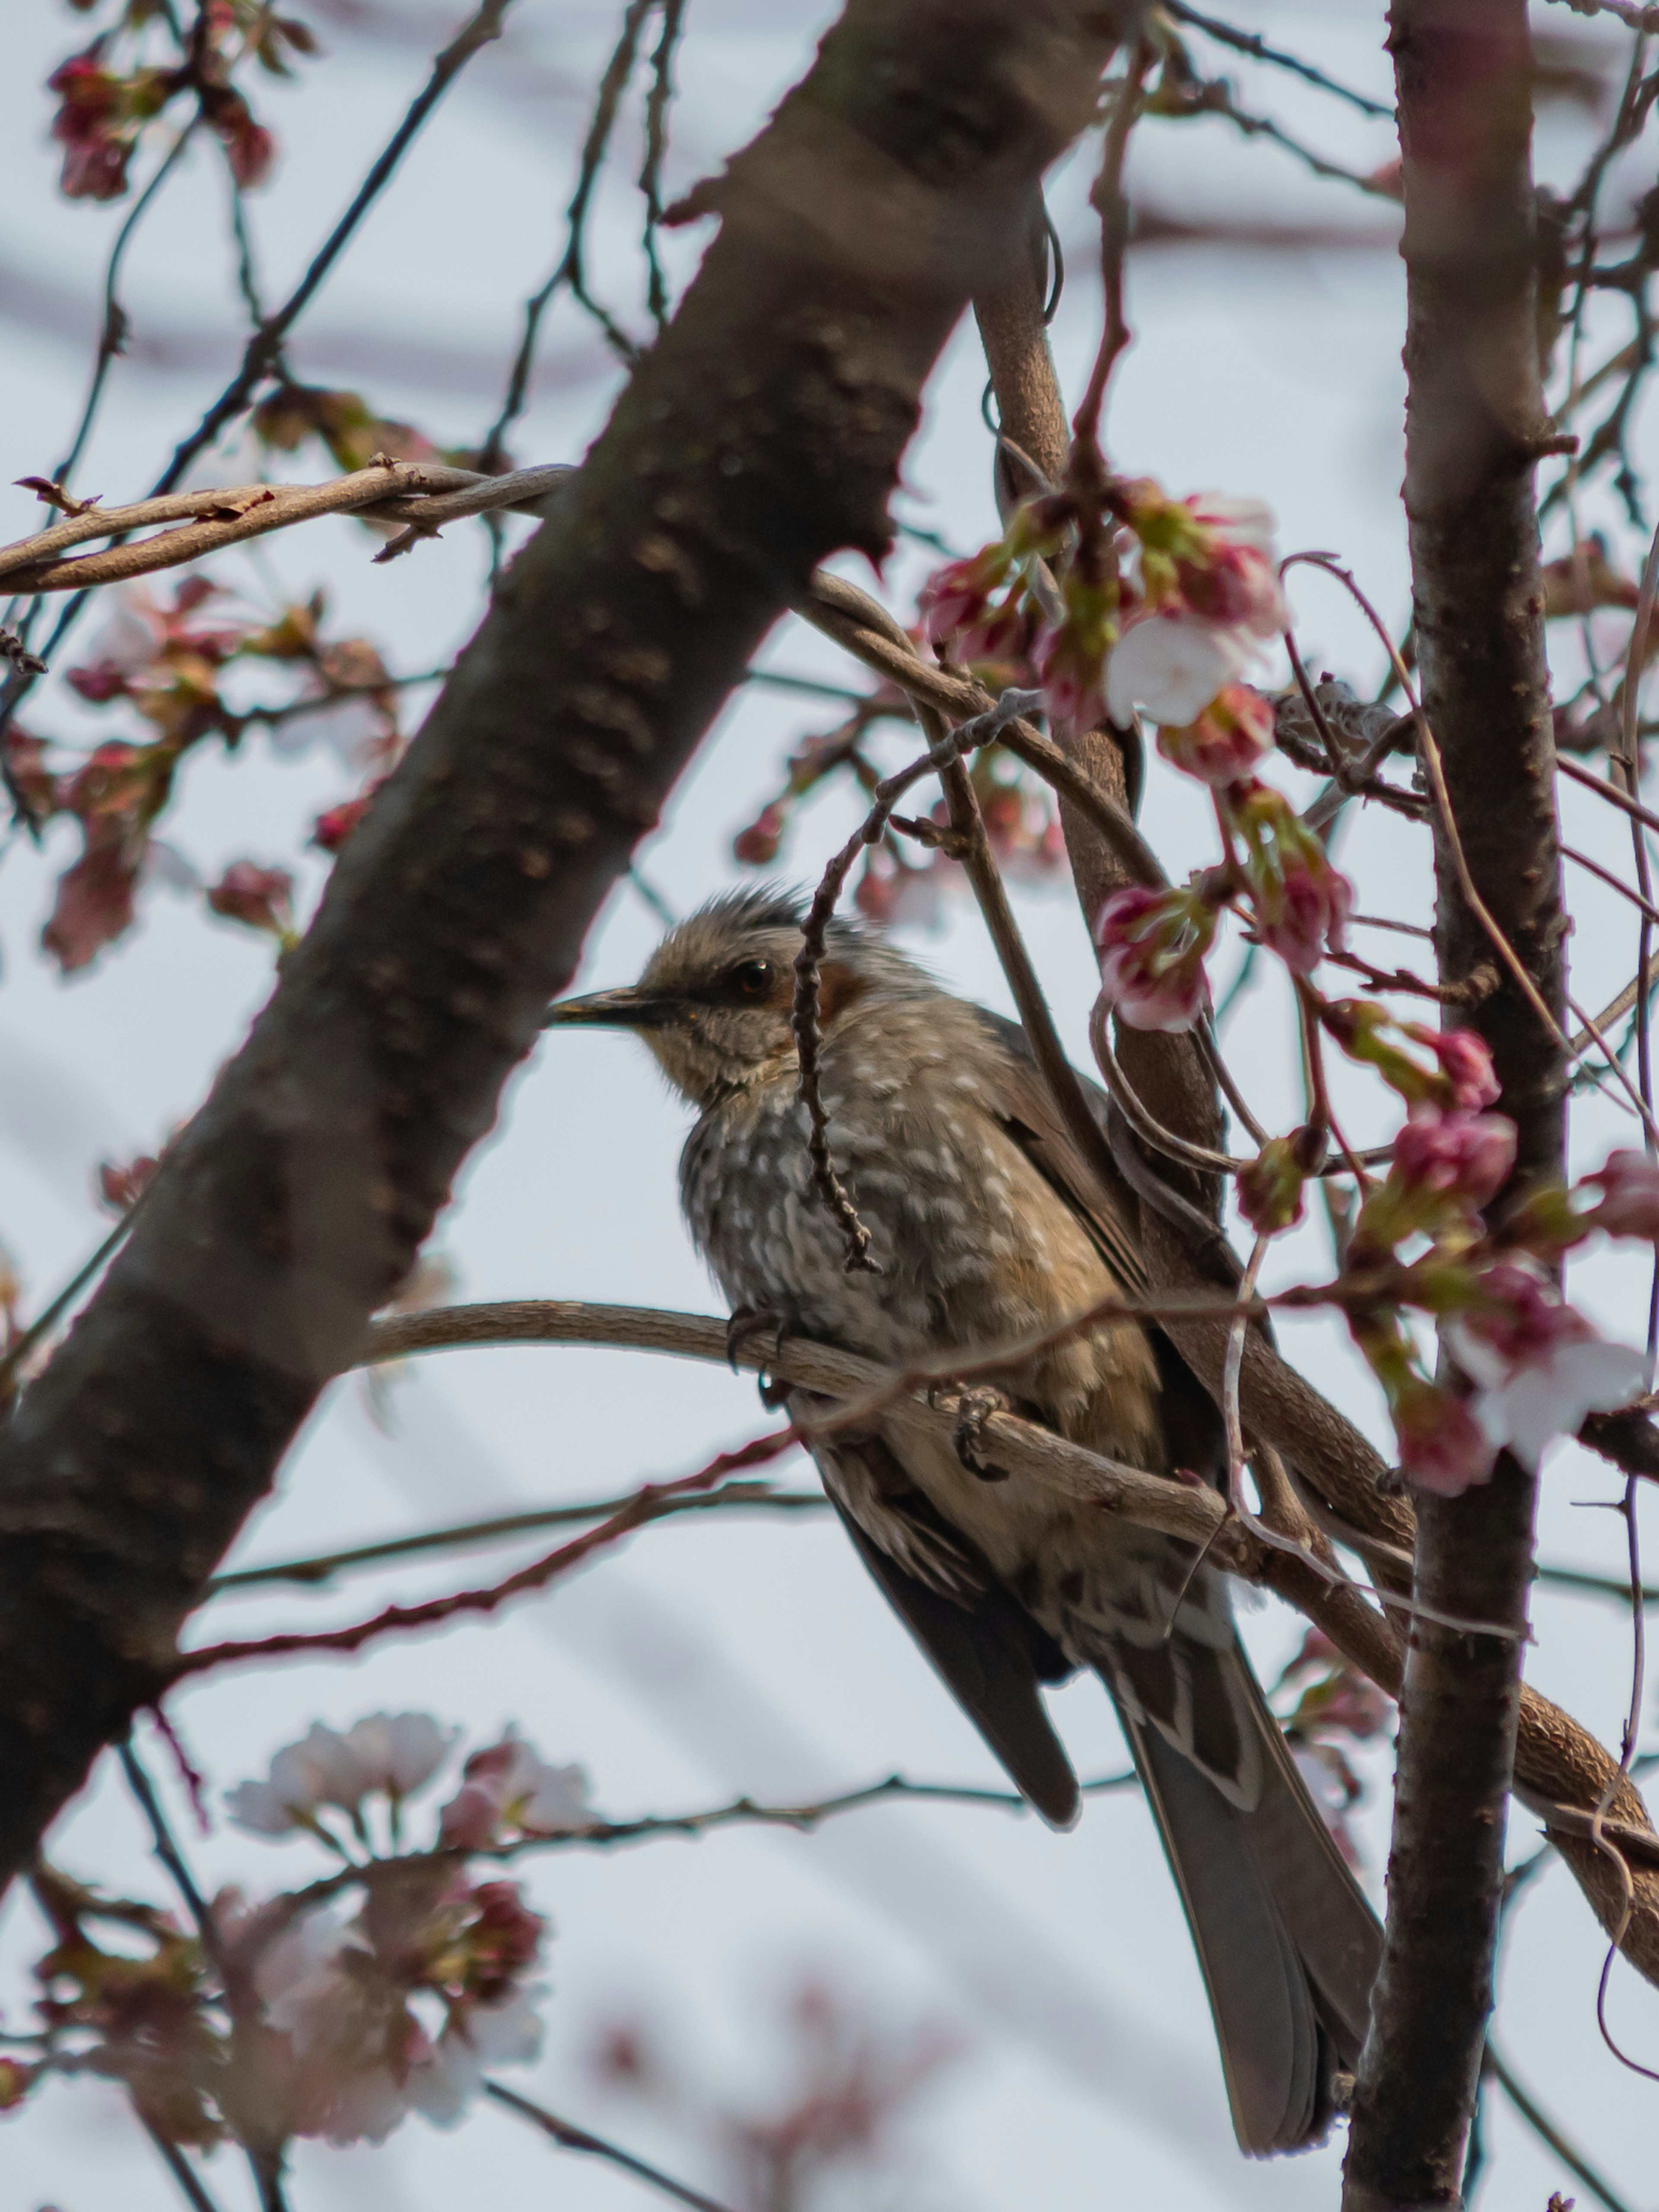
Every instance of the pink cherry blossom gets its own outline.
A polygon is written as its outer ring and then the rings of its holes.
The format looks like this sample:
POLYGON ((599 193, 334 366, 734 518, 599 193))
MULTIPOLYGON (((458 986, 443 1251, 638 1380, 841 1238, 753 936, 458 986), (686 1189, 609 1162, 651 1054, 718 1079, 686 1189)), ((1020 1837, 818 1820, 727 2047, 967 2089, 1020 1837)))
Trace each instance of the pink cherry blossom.
POLYGON ((1194 722, 1181 727, 1160 726, 1157 741, 1159 751, 1172 765, 1213 787, 1224 787, 1248 778, 1275 741, 1273 708, 1261 694, 1243 684, 1224 686, 1194 722))
POLYGON ((1522 1464, 1535 1473, 1546 1446, 1557 1437, 1575 1435, 1587 1413, 1618 1410, 1640 1394, 1646 1383, 1645 1359, 1637 1350, 1601 1339, 1587 1318, 1560 1300, 1543 1274, 1518 1261, 1500 1262, 1486 1270, 1478 1281, 1485 1303, 1457 1316, 1445 1328, 1445 1340, 1458 1364, 1478 1387, 1472 1412, 1494 1449, 1507 1448, 1522 1464))
POLYGON ((1232 787, 1219 803, 1223 817, 1243 842, 1242 862, 1259 938, 1297 974, 1311 974, 1329 948, 1340 950, 1352 894, 1346 878, 1330 861, 1322 843, 1302 822, 1282 793, 1263 782, 1232 787))
POLYGON ((1622 1149, 1611 1153, 1602 1169, 1584 1179, 1603 1193, 1601 1200, 1585 1218, 1587 1225, 1613 1235, 1659 1243, 1659 1163, 1638 1152, 1622 1149))
POLYGON ((1286 870, 1277 897, 1258 919, 1261 941, 1297 974, 1310 975, 1323 957, 1328 946, 1342 950, 1346 923, 1352 907, 1352 891, 1345 875, 1328 865, 1298 865, 1286 870))
POLYGON ((504 1830, 538 1835, 554 1834, 590 1825, 594 1816, 586 1801, 587 1779, 580 1766, 550 1767, 528 1745, 510 1731, 500 1742, 472 1755, 465 1763, 462 1789, 441 1811, 440 1834, 444 1844, 477 1850, 496 1839, 504 1830))
POLYGON ((1210 1001, 1203 957, 1215 930, 1213 909, 1188 890, 1155 890, 1138 884, 1116 891, 1102 904, 1094 929, 1102 981, 1102 1001, 1133 1028, 1169 1031, 1190 1030, 1210 1001))

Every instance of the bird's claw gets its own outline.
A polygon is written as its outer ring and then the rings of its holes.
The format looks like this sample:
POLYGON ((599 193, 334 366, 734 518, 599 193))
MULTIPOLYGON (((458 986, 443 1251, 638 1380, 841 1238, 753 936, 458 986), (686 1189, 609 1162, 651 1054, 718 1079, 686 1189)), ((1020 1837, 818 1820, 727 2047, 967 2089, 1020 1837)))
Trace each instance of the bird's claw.
POLYGON ((952 1442, 957 1456, 963 1467, 982 1481, 1007 1480, 1007 1470, 987 1460, 981 1449, 985 1424, 993 1413, 1011 1411, 1012 1401, 1005 1393, 989 1385, 965 1389, 959 1397, 952 1442))
MULTIPOLYGON (((747 1342, 753 1337, 773 1336, 772 1354, 775 1360, 781 1356, 786 1339, 794 1332, 788 1316, 771 1310, 743 1306, 733 1311, 726 1324, 726 1357, 733 1372, 738 1372, 738 1356, 747 1342)), ((762 1370, 757 1379, 761 1401, 769 1412, 783 1404, 791 1386, 777 1381, 762 1370)))

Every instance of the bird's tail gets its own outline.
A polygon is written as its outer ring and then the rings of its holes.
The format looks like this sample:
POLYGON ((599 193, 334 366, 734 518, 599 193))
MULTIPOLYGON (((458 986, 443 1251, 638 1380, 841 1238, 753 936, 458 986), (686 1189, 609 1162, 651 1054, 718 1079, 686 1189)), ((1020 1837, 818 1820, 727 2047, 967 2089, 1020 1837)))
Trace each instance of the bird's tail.
POLYGON ((1259 2155, 1298 2148, 1322 2136, 1332 2113, 1334 2075, 1357 2066, 1382 1948, 1382 1930, 1313 1802, 1239 1645, 1191 1644, 1178 1628, 1157 1656, 1188 1687, 1180 1709, 1161 1727, 1138 1692, 1150 1653, 1116 1643, 1097 1655, 1097 1669, 1113 1696, 1182 1898, 1209 1996, 1237 2135, 1243 2150, 1259 2155), (1206 1727, 1227 1741, 1224 1767, 1204 1756, 1206 1727))

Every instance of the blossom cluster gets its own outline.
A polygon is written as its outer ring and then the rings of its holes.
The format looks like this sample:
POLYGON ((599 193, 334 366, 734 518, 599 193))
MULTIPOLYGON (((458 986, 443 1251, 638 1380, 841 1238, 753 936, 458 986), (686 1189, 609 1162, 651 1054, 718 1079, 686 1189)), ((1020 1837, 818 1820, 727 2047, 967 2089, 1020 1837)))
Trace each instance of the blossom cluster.
POLYGON ((252 727, 266 725, 279 753, 323 740, 366 781, 363 794, 319 817, 312 837, 322 851, 337 852, 402 748, 394 692, 377 650, 363 637, 327 638, 322 596, 279 610, 274 620, 241 608, 205 576, 188 574, 167 598, 140 581, 119 586, 82 664, 67 672, 68 686, 90 707, 123 705, 149 729, 145 739, 109 738, 76 757, 14 725, 3 741, 9 778, 38 830, 56 818, 76 823, 82 849, 61 876, 42 943, 65 975, 82 969, 134 925, 141 890, 152 880, 203 896, 210 912, 288 944, 295 933, 294 884, 290 872, 246 859, 234 860, 214 883, 204 883, 189 862, 157 832, 183 760, 193 749, 216 736, 234 752, 252 727), (227 690, 232 667, 260 665, 290 675, 289 696, 270 705, 238 706, 227 690))
POLYGON ((411 2112, 444 2125, 457 2120, 492 2066, 534 2058, 541 2045, 538 1969, 549 1927, 513 1881, 475 1875, 467 1858, 588 1826, 593 1820, 580 1770, 550 1766, 513 1732, 470 1756, 424 1849, 404 1846, 404 1808, 451 1758, 455 1740, 428 1715, 376 1713, 341 1732, 319 1723, 274 1756, 266 1777, 232 1789, 226 1802, 234 1825, 270 1839, 307 1835, 329 1847, 341 1864, 335 1880, 255 1903, 230 1889, 213 1899, 211 1940, 185 1933, 154 1907, 105 1899, 51 1871, 35 1887, 54 1928, 54 1945, 39 1964, 40 2027, 0 2068, 0 2112, 17 2105, 52 2071, 92 2070, 122 2081, 146 2122, 170 2142, 208 2145, 235 2131, 235 2100, 258 2112, 262 2130, 345 2142, 382 2140, 411 2112), (106 1922, 125 1931, 118 1950, 99 1936, 106 1922))
MULTIPOLYGON (((1647 1381, 1641 1355, 1607 1340, 1561 1297, 1554 1279, 1563 1253, 1595 1231, 1659 1240, 1659 1168, 1636 1154, 1618 1154, 1576 1191, 1534 1191, 1494 1227, 1486 1212, 1511 1182, 1516 1146, 1486 1047, 1474 1032, 1399 1021, 1375 1000, 1328 998, 1313 980, 1328 959, 1345 960, 1352 890, 1316 832, 1258 771, 1275 743, 1274 707, 1242 678, 1287 619, 1265 509, 1206 495, 1176 501, 1149 482, 1095 477, 1074 457, 1066 490, 1029 502, 995 544, 937 572, 921 597, 927 634, 937 650, 972 667, 1012 659, 1042 687, 1051 725, 1072 732, 1150 714, 1164 760, 1210 791, 1222 858, 1178 886, 1127 885, 1105 898, 1093 922, 1102 987, 1093 1028, 1100 1043, 1108 1016, 1133 1029, 1185 1032, 1204 1019, 1212 1003, 1206 960, 1226 911, 1294 977, 1312 1055, 1325 1040, 1379 1075, 1406 1108, 1382 1180, 1364 1176, 1342 1280, 1332 1291, 1389 1401, 1403 1473, 1420 1486, 1450 1494, 1488 1479, 1500 1449, 1534 1468, 1551 1438, 1574 1433, 1587 1413, 1628 1405, 1647 1381), (1449 1371, 1431 1378, 1404 1316, 1413 1309, 1435 1321, 1449 1371), (1039 589, 1052 607, 1058 575, 1059 614, 1036 621, 1039 589)), ((1258 1237, 1278 1236, 1301 1218, 1306 1180, 1323 1169, 1332 1133, 1323 1104, 1302 1129, 1268 1140, 1237 1176, 1238 1209, 1258 1237)))
POLYGON ((1133 1027, 1182 1031, 1201 1018, 1211 1001, 1205 960, 1223 908, 1242 907, 1257 937, 1300 975, 1310 974, 1329 950, 1340 950, 1351 899, 1346 881, 1282 793, 1255 774, 1274 742, 1274 708, 1242 678, 1288 621, 1273 556, 1272 519, 1261 504, 1205 495, 1175 500, 1148 479, 1106 482, 1092 562, 1083 560, 1091 515, 1075 494, 1051 495, 1023 508, 997 544, 937 572, 921 594, 925 633, 936 649, 990 680, 988 664, 1011 657, 1042 690, 1050 724, 1073 734, 1146 711, 1158 726, 1158 747, 1166 761, 1212 789, 1225 862, 1165 891, 1128 887, 1105 901, 1094 921, 1104 1006, 1133 1027), (1039 564, 1060 562, 1059 615, 1041 625, 1036 617, 1039 564))
POLYGON ((182 96, 193 97, 202 119, 221 142, 236 185, 246 190, 264 182, 273 165, 276 144, 270 131, 256 120, 245 94, 232 82, 234 70, 252 56, 271 75, 289 76, 289 56, 314 54, 316 41, 306 23, 280 14, 264 0, 204 0, 188 32, 177 31, 171 12, 137 0, 128 0, 115 24, 58 66, 46 87, 58 100, 51 134, 64 150, 59 186, 67 198, 104 201, 121 198, 129 188, 129 167, 145 127, 182 96), (173 51, 162 60, 150 59, 147 30, 154 23, 174 31, 173 51))

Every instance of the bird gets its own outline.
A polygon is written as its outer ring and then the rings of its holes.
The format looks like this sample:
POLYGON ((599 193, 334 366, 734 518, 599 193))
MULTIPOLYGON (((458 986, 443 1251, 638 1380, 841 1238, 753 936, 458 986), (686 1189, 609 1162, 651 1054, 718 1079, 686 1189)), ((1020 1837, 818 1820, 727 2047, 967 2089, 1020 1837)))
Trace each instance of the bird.
MULTIPOLYGON (((611 1026, 635 1032, 695 1117, 680 1162, 680 1198, 690 1231, 741 1329, 758 1324, 895 1365, 1046 1333, 1105 1297, 1144 1288, 1133 1194, 1088 1164, 1060 1118, 1019 1026, 945 990, 877 927, 841 916, 828 923, 819 969, 820 1091, 836 1170, 869 1235, 869 1267, 848 1267, 845 1236, 814 1187, 791 1009, 805 908, 794 893, 771 885, 719 896, 669 932, 635 985, 555 1002, 548 1026, 611 1026)), ((972 1436, 902 1437, 877 1419, 867 1433, 809 1437, 825 1490, 864 1565, 1024 1798, 1054 1828, 1077 1821, 1079 1784, 1044 1705, 1042 1688, 1092 1669, 1111 1696, 1176 1881, 1203 1974, 1237 2141, 1253 2156, 1296 2149, 1322 2139, 1360 2056, 1382 1939, 1379 1925, 1300 1776, 1237 1638, 1225 1576, 1181 1540, 1130 1525, 989 1466, 972 1436)), ((1159 1330, 1137 1319, 1114 1319, 995 1379, 1004 1402, 1075 1443, 1152 1472, 1225 1482, 1225 1439, 1215 1404, 1159 1330)), ((1106 1100, 1079 1076, 1103 1129, 1106 1100)))

